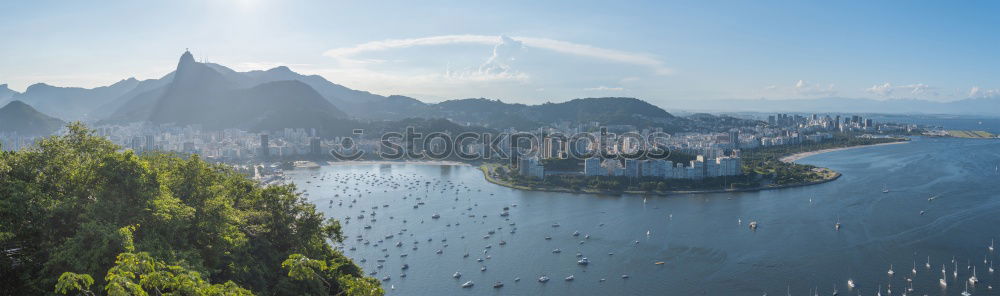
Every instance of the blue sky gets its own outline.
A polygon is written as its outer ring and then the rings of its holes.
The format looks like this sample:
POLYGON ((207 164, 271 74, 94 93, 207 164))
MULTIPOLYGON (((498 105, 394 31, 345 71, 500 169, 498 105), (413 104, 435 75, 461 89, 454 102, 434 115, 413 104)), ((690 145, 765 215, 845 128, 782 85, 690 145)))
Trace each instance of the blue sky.
POLYGON ((284 1, 240 0, 188 1, 156 1, 8 1, 0 12, 0 82, 20 91, 38 81, 60 86, 96 87, 130 77, 148 80, 170 72, 184 49, 189 47, 196 57, 242 70, 264 69, 285 64, 299 73, 319 74, 336 83, 381 94, 404 94, 430 101, 471 97, 497 98, 514 102, 534 103, 600 96, 635 96, 662 105, 688 100, 844 97, 884 99, 916 98, 943 101, 1000 95, 1000 61, 996 58, 1000 41, 1000 2, 981 1, 666 1, 644 2, 531 1, 351 1, 284 1))

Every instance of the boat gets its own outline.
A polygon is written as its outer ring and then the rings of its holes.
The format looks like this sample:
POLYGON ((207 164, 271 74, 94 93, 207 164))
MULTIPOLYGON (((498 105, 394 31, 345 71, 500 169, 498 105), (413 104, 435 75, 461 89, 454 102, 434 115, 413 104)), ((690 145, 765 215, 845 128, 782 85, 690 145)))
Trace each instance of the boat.
POLYGON ((927 263, 926 261, 925 266, 926 269, 930 269, 931 267, 930 261, 930 257, 928 255, 927 259, 927 263))
POLYGON ((472 281, 468 281, 461 285, 462 288, 471 288, 474 284, 474 282, 472 281))
POLYGON ((498 281, 493 284, 493 288, 499 288, 503 287, 503 283, 499 281, 498 281))
POLYGON ((749 229, 754 230, 754 231, 758 228, 758 224, 757 221, 751 221, 749 224, 749 229))
POLYGON ((969 278, 968 280, 969 284, 974 285, 978 283, 978 279, 976 275, 976 269, 974 265, 972 274, 969 278))
POLYGON ((462 275, 458 272, 456 271, 452 276, 452 277, 457 279, 461 277, 462 275))
POLYGON ((561 253, 561 250, 557 248, 553 250, 552 253, 561 253))
POLYGON ((883 186, 882 193, 889 193, 890 191, 885 185, 884 183, 883 186))
POLYGON ((847 286, 851 289, 855 288, 855 284, 853 280, 854 279, 848 279, 847 282, 847 286))
POLYGON ((549 281, 549 277, 545 276, 542 276, 538 278, 538 281, 542 283, 544 283, 548 281, 549 281))
POLYGON ((573 281, 575 277, 572 275, 568 276, 565 279, 565 281, 573 281))
POLYGON ((580 232, 578 231, 574 231, 572 234, 572 236, 576 237, 580 235, 580 232))
POLYGON ((892 267, 892 264, 890 264, 890 267, 888 271, 887 270, 887 274, 890 276, 893 276, 894 275, 894 271, 892 267))
POLYGON ((991 243, 988 247, 989 252, 991 252, 991 254, 994 250, 994 240, 991 239, 991 243))
POLYGON ((662 261, 658 261, 653 264, 658 265, 663 265, 666 263, 662 261))
POLYGON ((589 264, 589 260, 585 257, 583 257, 583 258, 577 261, 578 265, 587 265, 589 264))
POLYGON ((624 274, 620 276, 622 277, 620 278, 624 279, 628 279, 630 276, 628 274, 624 274))
POLYGON ((939 285, 942 287, 947 287, 946 272, 945 266, 946 265, 942 264, 942 268, 941 273, 942 271, 942 276, 939 280, 939 285))

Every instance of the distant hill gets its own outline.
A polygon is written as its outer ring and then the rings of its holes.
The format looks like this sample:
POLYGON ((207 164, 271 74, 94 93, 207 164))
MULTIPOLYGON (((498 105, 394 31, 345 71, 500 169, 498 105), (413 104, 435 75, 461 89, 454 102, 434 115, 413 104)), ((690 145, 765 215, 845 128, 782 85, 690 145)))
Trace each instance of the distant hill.
POLYGON ((0 84, 0 105, 4 105, 9 102, 9 101, 15 94, 19 94, 17 92, 9 89, 7 84, 0 84))
POLYGON ((686 119, 677 117, 656 106, 635 98, 608 97, 606 98, 586 98, 557 103, 546 103, 538 105, 511 104, 496 100, 482 99, 472 99, 452 100, 430 105, 424 116, 448 118, 460 122, 466 122, 500 129, 510 127, 521 129, 527 129, 565 122, 575 124, 598 122, 603 125, 630 125, 642 128, 657 127, 670 131, 681 131, 691 124, 686 119))
POLYGON ((879 100, 860 98, 829 97, 813 99, 748 99, 684 101, 679 104, 687 110, 771 112, 817 112, 872 113, 895 114, 938 114, 971 115, 1000 116, 1000 97, 986 98, 970 98, 947 102, 941 102, 913 99, 897 99, 879 100))
POLYGON ((36 108, 41 112, 69 120, 89 120, 96 119, 91 114, 97 107, 105 104, 117 97, 128 92, 138 85, 139 81, 133 78, 129 78, 111 85, 89 89, 76 87, 60 87, 39 83, 29 86, 24 93, 14 93, 11 100, 19 100, 36 108))
POLYGON ((42 136, 49 135, 60 129, 66 123, 61 120, 44 114, 27 104, 23 102, 15 100, 0 108, 0 132, 15 132, 21 135, 32 136, 42 136))
POLYGON ((256 84, 240 79, 239 73, 208 64, 196 62, 190 53, 186 52, 180 59, 176 71, 162 79, 170 79, 169 83, 156 83, 150 82, 142 86, 148 90, 136 93, 130 98, 120 103, 119 109, 109 116, 107 120, 124 122, 147 121, 158 124, 171 123, 180 125, 199 124, 209 129, 238 128, 252 130, 262 130, 288 128, 315 128, 328 132, 342 131, 348 127, 342 126, 348 116, 305 83, 294 80, 276 80, 256 84))

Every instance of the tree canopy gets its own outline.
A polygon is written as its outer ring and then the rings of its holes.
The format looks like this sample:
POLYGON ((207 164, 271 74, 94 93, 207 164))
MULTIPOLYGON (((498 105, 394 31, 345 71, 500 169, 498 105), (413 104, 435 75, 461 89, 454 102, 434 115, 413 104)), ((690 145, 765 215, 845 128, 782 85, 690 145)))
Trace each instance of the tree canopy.
POLYGON ((167 154, 135 154, 97 136, 80 124, 73 123, 66 134, 45 139, 28 149, 0 153, 0 267, 0 294, 147 295, 333 295, 378 295, 383 293, 376 280, 363 276, 360 268, 330 245, 343 239, 339 222, 325 217, 297 193, 294 185, 262 186, 223 165, 208 163, 195 155, 184 157, 167 154), (305 257, 310 263, 289 273, 282 262, 305 257), (309 276, 299 276, 303 268, 313 268, 309 276))

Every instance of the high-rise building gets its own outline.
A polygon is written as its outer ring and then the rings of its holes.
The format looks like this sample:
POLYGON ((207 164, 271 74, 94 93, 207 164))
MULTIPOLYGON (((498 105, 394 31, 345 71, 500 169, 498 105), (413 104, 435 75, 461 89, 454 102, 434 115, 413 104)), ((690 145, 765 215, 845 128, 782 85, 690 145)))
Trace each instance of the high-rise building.
POLYGON ((270 150, 269 149, 269 136, 266 134, 261 134, 260 137, 260 153, 259 155, 263 158, 267 158, 269 155, 270 150))
POLYGON ((155 146, 154 137, 153 135, 146 135, 145 138, 145 146, 144 150, 147 151, 151 151, 155 150, 155 146))
POLYGON ((320 156, 323 154, 321 146, 321 140, 318 138, 314 137, 310 139, 310 153, 315 156, 320 156))

